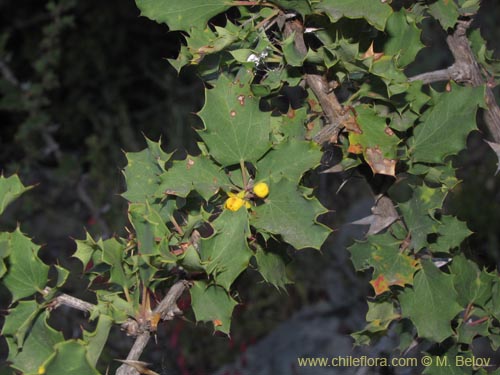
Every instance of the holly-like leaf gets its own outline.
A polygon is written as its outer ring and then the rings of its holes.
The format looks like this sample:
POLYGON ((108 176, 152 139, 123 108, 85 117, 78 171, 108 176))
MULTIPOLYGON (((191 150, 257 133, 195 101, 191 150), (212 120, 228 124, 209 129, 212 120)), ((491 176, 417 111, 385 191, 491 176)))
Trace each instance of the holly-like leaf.
POLYGON ((415 271, 419 269, 419 262, 413 258, 400 252, 398 248, 381 248, 372 255, 372 261, 371 265, 374 267, 373 278, 370 282, 374 289, 376 296, 389 290, 389 287, 395 285, 403 286, 412 283, 415 271))
POLYGON ((40 247, 36 245, 18 229, 10 234, 10 266, 7 275, 5 276, 4 283, 12 294, 14 302, 37 292, 41 292, 46 285, 48 280, 48 276, 49 266, 43 263, 38 256, 38 252, 40 247))
POLYGON ((268 180, 270 179, 277 183, 281 178, 285 178, 297 184, 305 172, 319 165, 322 154, 319 147, 314 142, 299 141, 294 139, 282 143, 265 155, 257 164, 257 170, 256 181, 268 180), (292 155, 300 155, 300 157, 292 157, 292 155))
POLYGON ((352 334, 356 345, 368 345, 373 337, 376 337, 385 332, 386 332, 391 322, 401 317, 396 311, 392 302, 368 302, 368 311, 366 315, 367 324, 363 330, 352 334))
POLYGON ((84 271, 89 262, 93 257, 95 251, 102 252, 102 241, 96 242, 87 231, 85 240, 75 240, 77 247, 76 252, 71 256, 80 260, 83 265, 84 271))
POLYGON ((326 211, 317 200, 316 198, 306 199, 297 189, 295 184, 283 179, 278 182, 270 185, 270 193, 262 205, 256 207, 254 211, 255 215, 251 217, 251 224, 258 230, 262 230, 269 233, 281 235, 284 241, 295 247, 297 249, 301 249, 309 247, 319 249, 330 233, 330 229, 316 222, 317 216, 326 211))
POLYGON ((106 315, 111 317, 115 323, 120 324, 126 321, 127 318, 135 316, 135 311, 133 306, 134 302, 129 302, 119 296, 119 293, 102 290, 98 290, 96 293, 98 303, 92 312, 90 318, 91 320, 97 316, 106 315))
POLYGON ((6 232, 1 232, 0 235, 0 279, 2 278, 7 271, 7 268, 4 262, 4 258, 5 260, 10 254, 10 234, 6 232))
POLYGON ((398 205, 403 214, 404 220, 411 236, 411 246, 416 252, 426 245, 427 241, 427 235, 434 232, 439 223, 431 216, 437 208, 441 208, 446 194, 443 190, 431 188, 426 185, 415 187, 412 198, 408 201, 398 205))
POLYGON ((458 293, 458 301, 464 308, 469 304, 474 304, 482 306, 486 303, 491 296, 491 292, 493 283, 497 276, 484 271, 480 271, 475 263, 465 258, 463 254, 455 256, 450 266, 450 271, 454 276, 454 284, 455 288, 458 293))
POLYGON ((325 12, 332 21, 333 22, 337 22, 340 18, 345 17, 353 19, 364 18, 369 23, 380 30, 384 30, 386 22, 392 12, 391 7, 386 3, 382 3, 381 1, 363 0, 326 0, 314 3, 313 6, 314 10, 325 12))
POLYGON ((103 244, 102 261, 107 264, 111 266, 110 273, 110 281, 125 288, 129 287, 130 281, 126 275, 124 267, 123 256, 124 258, 124 247, 118 240, 114 238, 109 239, 104 241, 103 244))
POLYGON ((348 151, 355 154, 363 154, 374 173, 385 174, 395 176, 395 171, 397 146, 400 140, 386 124, 386 119, 378 116, 374 109, 366 105, 356 106, 356 119, 361 133, 349 133, 349 147, 348 151))
POLYGON ((70 271, 58 265, 54 265, 54 267, 56 270, 57 274, 56 287, 59 288, 63 286, 66 282, 68 277, 69 277, 70 271))
POLYGON ((422 123, 415 127, 414 136, 409 140, 410 146, 409 152, 412 161, 417 162, 442 163, 445 157, 456 154, 460 151, 465 148, 466 139, 468 134, 476 128, 476 113, 478 106, 484 105, 484 87, 462 87, 452 83, 450 92, 435 94, 433 100, 433 106, 421 116, 422 123))
POLYGON ((437 0, 437 1, 429 5, 429 12, 433 17, 437 19, 445 30, 449 28, 453 28, 458 20, 459 14, 457 5, 455 1, 443 0, 437 0))
POLYGON ((386 31, 389 35, 389 38, 384 45, 384 53, 387 55, 398 55, 396 62, 398 67, 404 67, 413 62, 417 54, 424 46, 420 40, 420 29, 416 27, 416 22, 408 18, 407 10, 403 9, 392 14, 387 21, 386 31))
POLYGON ((165 163, 169 160, 171 155, 164 152, 161 148, 161 142, 156 143, 146 138, 147 144, 147 148, 139 152, 126 153, 128 163, 123 172, 127 183, 127 191, 121 195, 130 202, 144 202, 147 200, 151 200, 154 194, 157 190, 160 183, 159 179, 159 175, 165 171, 165 163))
POLYGON ((197 321, 213 322, 215 331, 220 331, 226 334, 229 334, 232 313, 234 308, 237 304, 237 302, 231 298, 223 288, 215 285, 209 285, 203 281, 196 281, 190 290, 192 307, 197 321))
POLYGON ((144 204, 129 204, 129 219, 134 227, 136 234, 137 245, 139 250, 142 255, 146 255, 159 254, 159 242, 170 235, 170 231, 161 215, 155 208, 148 203, 144 204))
POLYGON ((164 173, 160 177, 161 182, 156 195, 168 194, 185 197, 192 191, 196 190, 206 201, 221 189, 228 190, 231 184, 225 172, 207 157, 202 155, 197 157, 189 156, 185 160, 179 161, 174 161, 172 166, 164 173))
POLYGON ((277 4, 281 7, 287 9, 291 9, 297 11, 303 16, 304 16, 311 13, 311 9, 310 2, 309 0, 303 1, 305 0, 273 0, 270 2, 277 4))
POLYGON ((40 367, 54 352, 54 346, 58 343, 64 341, 63 335, 49 326, 46 321, 49 314, 45 311, 38 315, 34 322, 28 335, 24 343, 23 350, 11 357, 12 363, 13 361, 12 367, 24 373, 31 374, 37 374, 40 367))
MULTIPOLYGON (((488 320, 476 323, 475 322, 485 316, 486 316, 483 310, 480 314, 484 316, 477 316, 474 313, 474 320, 465 321, 461 319, 459 320, 459 324, 457 328, 457 342, 470 345, 477 336, 481 336, 485 337, 490 335, 488 328, 490 324, 488 320)), ((479 311, 478 309, 474 310, 475 313, 479 311)))
POLYGON ((471 360, 472 352, 459 352, 458 347, 454 346, 447 351, 444 355, 438 357, 432 356, 432 364, 424 369, 423 374, 428 375, 473 375, 473 366, 467 366, 464 364, 460 365, 460 361, 457 361, 458 354, 462 360, 465 359, 471 360))
POLYGON ((224 166, 237 164, 243 161, 256 162, 270 147, 270 115, 259 110, 259 100, 253 95, 248 84, 241 82, 233 82, 225 76, 221 74, 214 89, 206 90, 206 102, 199 114, 205 126, 205 130, 200 133, 214 159, 224 166))
POLYGON ((25 187, 22 183, 17 175, 13 175, 7 178, 0 174, 0 216, 7 206, 25 192, 31 189, 31 187, 25 187))
POLYGON ((362 270, 371 267, 374 269, 371 283, 377 296, 389 290, 389 287, 395 285, 404 286, 413 282, 413 275, 420 267, 419 262, 412 257, 400 251, 401 241, 394 238, 388 233, 381 235, 368 237, 368 241, 354 244, 349 249, 354 264, 357 270, 362 270))
POLYGON ((213 236, 207 239, 202 239, 200 252, 202 261, 208 274, 213 274, 217 284, 222 286, 228 291, 232 284, 241 272, 247 268, 252 254, 248 247, 246 238, 249 233, 248 218, 248 214, 243 207, 237 211, 226 210, 215 220, 211 223, 215 232, 213 236))
POLYGON ((100 375, 98 371, 87 361, 87 349, 85 343, 81 341, 69 340, 56 344, 54 347, 55 352, 42 366, 44 373, 40 367, 37 374, 54 374, 77 375, 100 375))
POLYGON ((454 277, 441 271, 429 261, 422 261, 422 268, 416 275, 414 281, 413 288, 406 288, 400 296, 400 300, 403 316, 410 318, 415 325, 417 329, 419 337, 429 339, 439 343, 453 334, 451 327, 451 321, 462 309, 458 302, 458 296, 453 284, 454 277))
POLYGON ((279 289, 284 289, 285 285, 291 283, 286 273, 286 265, 285 261, 281 255, 274 252, 269 251, 265 251, 259 248, 256 253, 255 256, 259 273, 260 273, 266 282, 270 283, 279 289))
POLYGON ((429 245, 429 249, 434 252, 449 252, 449 250, 459 247, 463 240, 473 233, 467 228, 467 224, 459 220, 453 216, 446 215, 441 217, 440 224, 436 226, 436 230, 438 237, 436 242, 429 245))
POLYGON ((186 0, 178 2, 169 0, 136 0, 136 6, 141 10, 141 15, 159 23, 165 23, 169 26, 170 30, 181 30, 189 32, 190 28, 194 25, 204 28, 210 18, 226 10, 231 6, 230 2, 219 0, 186 0))
POLYGON ((95 366, 99 358, 108 338, 111 328, 113 324, 113 319, 105 314, 101 314, 98 319, 97 326, 93 332, 83 331, 84 341, 86 342, 87 350, 86 356, 88 361, 90 365, 95 366))
POLYGON ((15 308, 9 309, 9 314, 5 317, 5 321, 1 332, 4 337, 8 335, 14 337, 18 348, 21 349, 23 345, 26 334, 31 327, 33 321, 36 317, 40 310, 40 307, 35 300, 30 300, 28 301, 20 301, 15 308))

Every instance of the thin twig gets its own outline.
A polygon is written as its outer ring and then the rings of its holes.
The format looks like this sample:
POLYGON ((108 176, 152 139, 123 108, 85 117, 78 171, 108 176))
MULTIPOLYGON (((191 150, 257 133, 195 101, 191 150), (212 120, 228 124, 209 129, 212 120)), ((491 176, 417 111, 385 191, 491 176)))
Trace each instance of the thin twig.
MULTIPOLYGON (((49 309, 55 309, 63 305, 68 307, 85 312, 91 312, 96 306, 93 304, 63 293, 52 299, 48 306, 49 309)), ((43 295, 47 296, 53 290, 49 287, 46 287, 43 291, 43 295)))
MULTIPOLYGON (((177 306, 176 302, 184 292, 185 290, 189 288, 191 284, 185 280, 180 280, 172 286, 167 294, 159 304, 155 308, 153 311, 154 315, 160 313, 163 320, 171 320, 175 315, 179 315, 181 312, 177 306)), ((130 361, 134 361, 138 360, 149 341, 151 335, 151 331, 146 331, 138 335, 126 359, 130 361)), ((118 375, 139 375, 139 372, 134 368, 124 363, 117 370, 115 374, 118 375)))
MULTIPOLYGON (((336 141, 339 133, 343 126, 343 123, 350 119, 352 115, 350 111, 345 111, 335 94, 330 88, 327 80, 322 74, 316 73, 305 73, 305 79, 306 83, 311 89, 318 100, 326 119, 327 124, 321 130, 314 138, 315 142, 322 144, 331 140, 336 141)), ((303 56, 307 56, 307 47, 303 39, 304 28, 302 24, 299 20, 287 20, 284 25, 284 36, 288 37, 293 34, 294 36, 294 46, 298 53, 303 56)))

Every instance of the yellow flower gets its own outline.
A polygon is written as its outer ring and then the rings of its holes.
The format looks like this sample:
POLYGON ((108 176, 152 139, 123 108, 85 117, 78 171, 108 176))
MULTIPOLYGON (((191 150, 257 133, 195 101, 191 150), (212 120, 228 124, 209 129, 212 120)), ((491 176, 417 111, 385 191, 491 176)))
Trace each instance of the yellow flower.
POLYGON ((251 204, 245 199, 245 191, 241 191, 237 193, 228 192, 229 197, 226 201, 224 206, 225 208, 230 210, 235 211, 239 210, 244 204, 247 209, 251 208, 251 204))
POLYGON ((264 182, 260 182, 253 186, 253 191, 257 197, 261 198, 265 198, 269 193, 269 189, 268 185, 264 182))
POLYGON ((40 375, 42 375, 46 373, 46 370, 44 366, 43 365, 39 367, 38 370, 37 374, 40 375))
POLYGON ((230 210, 233 211, 237 211, 245 204, 245 200, 236 196, 232 196, 227 199, 225 203, 225 208, 230 210))

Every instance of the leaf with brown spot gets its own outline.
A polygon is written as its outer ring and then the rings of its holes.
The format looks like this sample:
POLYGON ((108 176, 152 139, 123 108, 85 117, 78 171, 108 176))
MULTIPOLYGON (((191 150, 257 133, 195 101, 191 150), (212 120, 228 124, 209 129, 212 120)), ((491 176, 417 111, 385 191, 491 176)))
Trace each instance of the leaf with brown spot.
POLYGON ((372 107, 365 105, 361 105, 356 108, 356 121, 359 126, 360 133, 349 133, 349 146, 348 151, 357 154, 363 153, 366 160, 372 169, 374 173, 385 174, 395 176, 395 171, 397 152, 397 146, 400 140, 393 132, 387 132, 386 118, 379 116, 372 107))
POLYGON ((366 52, 362 55, 362 59, 373 58, 373 61, 376 61, 380 59, 384 54, 383 52, 376 53, 374 50, 374 43, 372 42, 370 46, 366 52))
POLYGON ((365 151, 365 157, 367 162, 370 166, 372 170, 375 174, 382 174, 391 176, 395 176, 396 159, 390 159, 384 158, 380 149, 378 148, 367 148, 365 151))

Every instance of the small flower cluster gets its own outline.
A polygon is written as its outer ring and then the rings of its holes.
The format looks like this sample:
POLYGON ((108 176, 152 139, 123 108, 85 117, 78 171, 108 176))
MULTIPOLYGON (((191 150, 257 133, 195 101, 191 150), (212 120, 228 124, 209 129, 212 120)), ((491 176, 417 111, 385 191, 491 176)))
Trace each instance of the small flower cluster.
MULTIPOLYGON (((245 191, 241 191, 235 194, 231 192, 228 193, 229 198, 226 201, 224 207, 232 211, 237 211, 244 205, 248 210, 251 206, 250 202, 246 199, 245 191)), ((269 188, 267 184, 263 182, 261 182, 254 185, 253 190, 254 195, 260 198, 265 198, 269 193, 269 188)))

